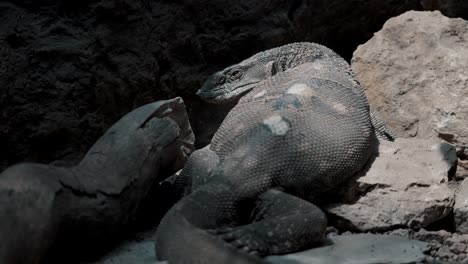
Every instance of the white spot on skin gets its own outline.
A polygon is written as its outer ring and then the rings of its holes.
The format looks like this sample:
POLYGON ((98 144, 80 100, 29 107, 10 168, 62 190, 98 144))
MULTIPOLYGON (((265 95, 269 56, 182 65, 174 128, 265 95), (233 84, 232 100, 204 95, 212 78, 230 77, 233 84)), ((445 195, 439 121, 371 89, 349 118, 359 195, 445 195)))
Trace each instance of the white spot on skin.
POLYGON ((313 62, 312 67, 316 70, 323 70, 325 68, 322 64, 314 63, 313 62))
POLYGON ((343 104, 339 103, 335 102, 337 103, 333 103, 333 108, 338 112, 342 114, 344 114, 348 112, 346 107, 343 104))
POLYGON ((307 85, 302 83, 297 83, 299 84, 295 84, 292 86, 287 90, 287 94, 291 94, 303 96, 312 96, 315 94, 312 88, 307 85))
POLYGON ((256 99, 260 97, 264 97, 262 96, 266 95, 267 91, 266 90, 262 90, 262 91, 256 94, 255 94, 253 98, 256 99))
POLYGON ((263 120, 263 124, 267 125, 271 132, 276 135, 285 135, 288 131, 290 129, 290 125, 279 115, 274 115, 272 116, 267 118, 263 120))

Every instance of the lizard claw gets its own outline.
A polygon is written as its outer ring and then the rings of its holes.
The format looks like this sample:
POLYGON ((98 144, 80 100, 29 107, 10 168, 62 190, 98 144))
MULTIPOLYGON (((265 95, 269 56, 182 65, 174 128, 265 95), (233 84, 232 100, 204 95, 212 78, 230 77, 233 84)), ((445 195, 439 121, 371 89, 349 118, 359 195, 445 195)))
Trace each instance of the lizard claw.
POLYGON ((263 248, 268 245, 260 246, 263 244, 261 240, 252 233, 248 228, 244 227, 239 227, 235 228, 225 228, 212 230, 208 231, 212 234, 217 236, 223 240, 228 244, 239 251, 243 252, 250 255, 260 256, 263 248))
POLYGON ((235 233, 233 232, 233 228, 227 227, 228 228, 213 229, 207 230, 207 232, 215 236, 217 236, 219 237, 226 242, 231 242, 236 239, 235 233))

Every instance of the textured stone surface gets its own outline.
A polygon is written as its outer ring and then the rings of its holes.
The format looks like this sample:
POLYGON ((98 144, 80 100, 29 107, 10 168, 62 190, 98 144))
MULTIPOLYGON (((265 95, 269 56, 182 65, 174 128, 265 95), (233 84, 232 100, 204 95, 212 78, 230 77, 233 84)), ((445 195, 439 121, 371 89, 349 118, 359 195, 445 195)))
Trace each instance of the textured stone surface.
POLYGON ((456 174, 456 179, 461 180, 462 180, 468 177, 468 160, 464 159, 466 160, 459 160, 458 162, 456 174))
POLYGON ((458 232, 468 234, 468 179, 466 179, 461 182, 456 197, 454 208, 454 212, 455 218, 456 229, 458 232))
POLYGON ((423 229, 416 231, 401 229, 390 231, 388 234, 392 234, 422 241, 429 243, 429 250, 426 252, 428 255, 427 259, 433 261, 428 263, 468 263, 468 234, 463 234, 451 233, 444 230, 436 231, 428 231, 423 229))
POLYGON ((427 243, 419 241, 406 239, 402 237, 390 235, 359 234, 357 235, 347 235, 331 236, 325 244, 316 248, 301 252, 280 256, 269 257, 266 259, 272 263, 283 264, 306 264, 310 263, 319 264, 366 264, 389 263, 397 263, 401 264, 408 263, 414 263, 422 261, 426 258, 423 253, 428 247, 427 243))
POLYGON ((410 227, 414 228, 426 226, 448 215, 452 211, 454 200, 454 191, 447 185, 449 173, 453 174, 457 158, 456 157, 455 148, 446 143, 440 143, 435 140, 411 139, 398 138, 395 142, 382 141, 379 150, 379 154, 365 175, 357 179, 359 190, 363 194, 356 202, 349 204, 334 204, 327 206, 327 210, 333 215, 338 226, 347 229, 365 231, 389 230, 398 227, 410 227))
POLYGON ((355 51, 352 61, 352 66, 366 92, 369 100, 396 131, 402 137, 434 138, 439 137, 461 147, 468 144, 468 131, 466 127, 468 116, 468 67, 468 22, 461 19, 451 19, 444 16, 439 12, 417 12, 411 11, 387 21, 382 29, 373 36, 366 44, 362 45, 355 51))
POLYGON ((195 99, 193 95, 207 75, 267 48, 295 41, 315 41, 328 46, 348 59, 358 44, 365 42, 389 18, 411 9, 421 9, 420 0, 368 1, 318 0, 290 1, 280 0, 261 2, 247 0, 173 1, 93 0, 81 1, 22 0, 0 2, 0 125, 0 169, 20 161, 48 162, 63 158, 70 164, 76 163, 99 136, 125 113, 148 102, 180 96, 186 101, 194 130, 201 145, 207 142, 224 116, 223 112, 195 99))

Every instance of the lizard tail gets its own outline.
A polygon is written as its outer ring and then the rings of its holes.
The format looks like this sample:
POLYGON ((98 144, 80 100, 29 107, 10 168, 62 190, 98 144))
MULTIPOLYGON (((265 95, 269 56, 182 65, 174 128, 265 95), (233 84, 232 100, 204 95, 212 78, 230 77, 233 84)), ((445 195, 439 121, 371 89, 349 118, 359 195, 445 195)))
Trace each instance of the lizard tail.
MULTIPOLYGON (((161 260, 166 260, 171 264, 209 264, 213 263, 228 264, 265 264, 267 262, 257 257, 241 253, 227 244, 221 239, 209 233, 205 228, 210 228, 203 223, 214 221, 208 212, 197 203, 199 194, 206 195, 206 193, 200 193, 196 191, 180 201, 165 215, 160 224, 156 233, 155 242, 156 259, 161 260)), ((217 197, 210 197, 214 199, 217 197)))

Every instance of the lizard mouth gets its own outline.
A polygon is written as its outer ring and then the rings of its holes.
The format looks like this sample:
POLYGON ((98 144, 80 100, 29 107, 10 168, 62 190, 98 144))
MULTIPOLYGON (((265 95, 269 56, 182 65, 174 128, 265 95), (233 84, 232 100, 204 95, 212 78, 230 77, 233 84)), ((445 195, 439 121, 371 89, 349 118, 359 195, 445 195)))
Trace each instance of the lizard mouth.
POLYGON ((252 83, 247 83, 240 86, 236 86, 235 89, 228 90, 221 88, 214 90, 206 91, 202 88, 196 93, 199 97, 205 101, 215 103, 226 103, 237 102, 240 98, 253 89, 258 82, 250 82, 252 83))

